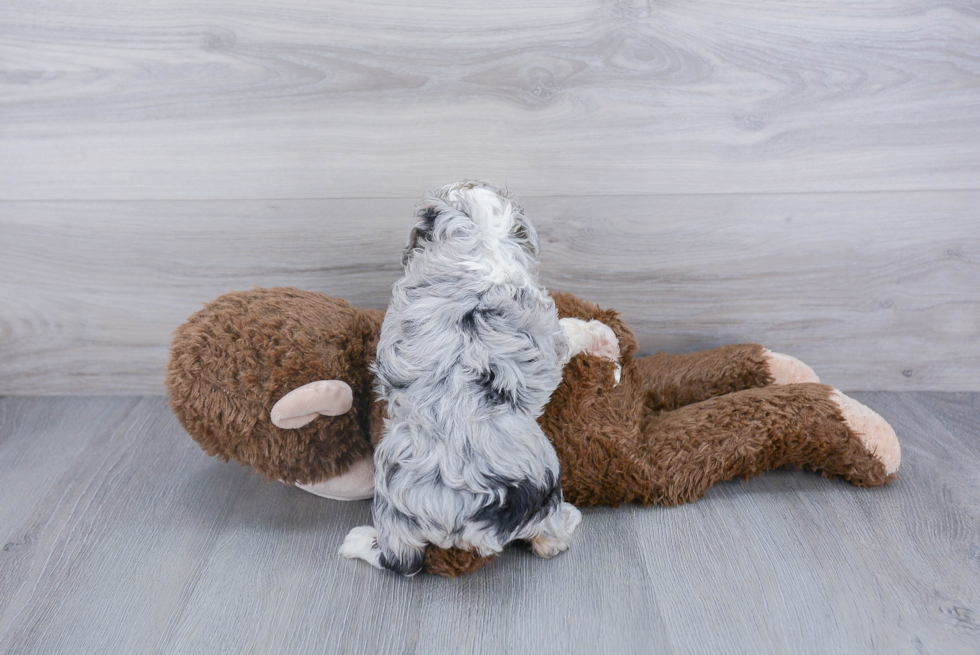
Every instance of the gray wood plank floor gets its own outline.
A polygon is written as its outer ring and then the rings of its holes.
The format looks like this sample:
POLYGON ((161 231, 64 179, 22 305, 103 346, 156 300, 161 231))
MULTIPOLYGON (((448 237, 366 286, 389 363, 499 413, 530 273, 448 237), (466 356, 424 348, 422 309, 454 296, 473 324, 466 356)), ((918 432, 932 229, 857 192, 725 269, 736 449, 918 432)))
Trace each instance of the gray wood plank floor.
POLYGON ((422 576, 408 581, 335 556, 346 530, 369 519, 369 504, 328 501, 262 479, 248 470, 209 458, 186 436, 160 397, 1 398, 0 410, 0 653, 274 652, 305 653, 470 652, 549 653, 899 653, 972 654, 980 651, 980 393, 874 392, 854 395, 890 419, 902 439, 904 460, 899 480, 884 489, 864 490, 797 471, 779 471, 748 482, 722 484, 697 503, 672 509, 631 507, 589 510, 571 551, 548 562, 514 550, 474 576, 454 581, 422 576))

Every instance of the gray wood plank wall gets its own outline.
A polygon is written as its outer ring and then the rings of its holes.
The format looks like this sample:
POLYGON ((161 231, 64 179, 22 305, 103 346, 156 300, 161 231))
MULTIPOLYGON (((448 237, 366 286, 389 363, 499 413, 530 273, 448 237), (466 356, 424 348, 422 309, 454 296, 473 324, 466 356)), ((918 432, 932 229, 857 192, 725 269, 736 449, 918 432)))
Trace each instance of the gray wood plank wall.
POLYGON ((545 241, 543 274, 548 284, 621 309, 646 350, 684 351, 738 341, 757 341, 804 358, 830 383, 846 389, 980 390, 980 8, 973 2, 709 2, 457 2, 445 4, 330 2, 320 0, 153 2, 5 2, 0 8, 0 394, 159 393, 170 331, 208 298, 229 290, 286 283, 339 295, 364 306, 384 307, 415 198, 431 186, 462 177, 488 178, 522 196, 545 241))

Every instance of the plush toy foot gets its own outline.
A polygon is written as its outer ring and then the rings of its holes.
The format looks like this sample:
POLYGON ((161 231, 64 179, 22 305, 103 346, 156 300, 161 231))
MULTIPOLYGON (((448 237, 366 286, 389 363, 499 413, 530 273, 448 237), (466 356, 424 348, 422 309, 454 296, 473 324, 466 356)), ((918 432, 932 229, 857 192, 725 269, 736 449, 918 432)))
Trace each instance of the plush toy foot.
POLYGON ((289 392, 274 405, 271 412, 271 420, 277 427, 285 429, 295 429, 303 426, 320 416, 337 416, 346 413, 352 405, 353 395, 350 386, 340 380, 320 380, 302 386, 289 392))
POLYGON ((800 360, 792 356, 780 353, 776 353, 765 349, 763 355, 774 384, 820 383, 820 381, 813 369, 800 360))
POLYGON ((874 457, 880 461, 888 475, 893 475, 898 471, 901 461, 901 449, 895 432, 887 421, 871 409, 837 390, 833 390, 830 398, 837 404, 848 428, 858 436, 865 447, 874 457))
POLYGON ((370 455, 355 462, 344 474, 313 484, 295 484, 298 488, 318 496, 335 500, 348 501, 370 499, 374 494, 374 475, 375 469, 373 459, 370 455))

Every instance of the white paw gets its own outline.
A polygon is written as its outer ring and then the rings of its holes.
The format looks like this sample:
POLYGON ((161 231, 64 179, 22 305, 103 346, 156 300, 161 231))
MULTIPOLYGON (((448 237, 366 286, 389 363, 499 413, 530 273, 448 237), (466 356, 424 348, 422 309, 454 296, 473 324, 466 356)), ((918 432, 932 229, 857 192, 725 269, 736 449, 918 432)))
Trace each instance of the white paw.
POLYGON ((341 556, 352 559, 361 559, 380 569, 380 551, 377 545, 377 533, 374 526, 361 526, 351 529, 338 551, 341 556))
POLYGON ((570 542, 566 540, 562 540, 552 536, 541 535, 531 540, 531 548, 533 553, 537 556, 543 558, 551 558, 567 550, 570 546, 570 542))
POLYGON ((819 378, 811 367, 795 357, 781 353, 777 353, 764 349, 764 357, 769 371, 773 378, 773 384, 820 383, 819 378))
POLYGON ((901 450, 895 431, 886 420, 866 406, 834 389, 831 397, 837 404, 846 423, 851 430, 856 433, 870 453, 880 461, 889 475, 896 473, 900 466, 901 460, 901 450))
POLYGON ((620 350, 618 340, 612 329, 600 321, 592 320, 587 322, 577 318, 566 318, 560 320, 562 331, 568 346, 568 358, 570 359, 576 355, 583 352, 589 355, 604 358, 617 363, 616 369, 614 373, 615 383, 619 384, 621 377, 621 367, 618 362, 620 355, 620 350))
POLYGON ((557 518, 559 522, 557 526, 552 526, 553 533, 544 532, 531 539, 531 547, 535 555, 544 558, 551 558, 568 549, 571 543, 572 535, 581 522, 582 518, 581 512, 575 507, 569 503, 562 503, 557 518))
POLYGON ((620 352, 618 340, 613 330, 608 326, 598 321, 593 320, 587 323, 590 340, 584 350, 587 354, 608 359, 615 362, 619 360, 620 352))
POLYGON ((562 513, 565 523, 565 527, 569 534, 573 533, 581 523, 582 519, 582 513, 572 504, 563 502, 561 506, 562 513))

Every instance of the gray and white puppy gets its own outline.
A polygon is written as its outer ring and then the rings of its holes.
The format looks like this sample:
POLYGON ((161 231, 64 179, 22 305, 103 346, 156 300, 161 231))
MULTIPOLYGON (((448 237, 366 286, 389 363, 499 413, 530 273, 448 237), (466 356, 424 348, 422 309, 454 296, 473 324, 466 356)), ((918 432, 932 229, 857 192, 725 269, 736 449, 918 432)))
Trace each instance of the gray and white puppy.
POLYGON ((405 274, 393 287, 393 296, 383 323, 374 367, 380 396, 387 400, 386 434, 375 452, 374 526, 355 527, 348 535, 339 553, 408 576, 421 570, 427 546, 458 547, 487 555, 499 552, 512 540, 528 540, 534 553, 547 558, 566 550, 582 515, 562 498, 559 463, 554 449, 536 421, 561 379, 563 364, 582 349, 617 360, 618 343, 610 328, 596 321, 559 320, 554 302, 537 280, 538 238, 520 207, 505 194, 484 183, 467 181, 447 186, 424 197, 403 258, 405 274))

